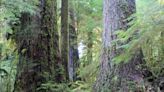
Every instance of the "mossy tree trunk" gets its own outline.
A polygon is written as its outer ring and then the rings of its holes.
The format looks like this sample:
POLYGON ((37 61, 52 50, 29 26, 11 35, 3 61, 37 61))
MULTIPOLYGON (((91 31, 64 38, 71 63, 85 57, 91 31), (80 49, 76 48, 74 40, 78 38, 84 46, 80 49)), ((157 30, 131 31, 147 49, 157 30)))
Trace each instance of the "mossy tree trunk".
POLYGON ((68 11, 69 13, 68 8, 68 0, 62 0, 61 15, 61 55, 62 63, 64 67, 64 78, 66 81, 69 80, 68 68, 69 56, 69 34, 68 25, 69 27, 68 22, 68 11))
POLYGON ((113 32, 115 32, 119 30, 125 30, 129 27, 128 22, 126 19, 136 11, 135 0, 104 0, 103 12, 104 20, 103 42, 103 46, 102 50, 101 59, 100 73, 94 86, 94 92, 129 92, 131 89, 132 88, 130 82, 138 83, 140 80, 141 79, 142 81, 142 74, 140 70, 137 70, 137 66, 142 63, 142 53, 138 52, 136 52, 137 54, 128 62, 130 63, 124 64, 123 63, 116 65, 115 63, 114 65, 113 59, 114 57, 122 52, 122 50, 115 49, 120 45, 118 44, 113 43, 113 41, 117 39, 117 35, 113 32))
POLYGON ((69 20, 70 18, 69 25, 69 60, 68 64, 69 80, 71 81, 75 81, 77 76, 77 71, 79 56, 78 51, 78 47, 77 38, 78 34, 77 30, 78 32, 77 27, 77 18, 74 6, 74 4, 73 0, 71 1, 69 1, 69 6, 70 4, 69 9, 69 20))
POLYGON ((58 71, 57 69, 60 69, 61 63, 61 61, 59 51, 59 38, 57 28, 57 1, 55 0, 40 0, 40 4, 38 8, 40 9, 40 12, 35 14, 36 15, 31 15, 27 13, 22 13, 21 20, 20 18, 21 22, 20 27, 22 28, 14 33, 16 34, 15 39, 17 44, 19 56, 19 63, 17 67, 17 71, 18 70, 16 79, 14 92, 41 92, 44 90, 37 90, 37 88, 41 86, 42 83, 46 83, 48 81, 52 80, 56 82, 60 82, 62 79, 61 74, 54 73, 58 71))
POLYGON ((42 84, 38 82, 43 80, 43 78, 38 74, 41 74, 41 63, 40 58, 38 60, 38 57, 42 57, 44 56, 40 56, 45 54, 41 53, 41 51, 38 51, 39 47, 37 50, 37 47, 41 44, 37 44, 39 43, 35 41, 40 41, 39 38, 38 34, 40 33, 40 24, 39 26, 40 19, 37 15, 31 16, 31 15, 27 13, 23 13, 20 20, 21 22, 20 26, 21 26, 20 30, 17 30, 15 33, 15 39, 17 44, 19 56, 19 62, 17 66, 17 74, 15 84, 14 92, 35 92, 37 87, 39 87, 40 84, 42 84))

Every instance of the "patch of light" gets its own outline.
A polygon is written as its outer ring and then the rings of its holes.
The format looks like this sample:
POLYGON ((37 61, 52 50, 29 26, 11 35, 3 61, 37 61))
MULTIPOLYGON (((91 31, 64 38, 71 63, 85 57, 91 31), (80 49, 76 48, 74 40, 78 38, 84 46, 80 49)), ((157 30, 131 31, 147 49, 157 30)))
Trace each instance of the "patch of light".
POLYGON ((80 59, 83 55, 84 51, 84 49, 85 45, 81 42, 78 44, 78 49, 80 59))

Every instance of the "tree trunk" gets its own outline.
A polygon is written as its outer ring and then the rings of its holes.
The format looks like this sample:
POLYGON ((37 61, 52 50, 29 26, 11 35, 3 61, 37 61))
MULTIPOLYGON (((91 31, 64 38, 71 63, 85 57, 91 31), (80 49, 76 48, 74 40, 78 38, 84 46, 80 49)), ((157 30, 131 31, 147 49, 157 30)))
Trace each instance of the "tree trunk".
POLYGON ((76 74, 77 74, 78 61, 79 59, 78 50, 77 35, 77 24, 76 15, 73 4, 73 1, 70 1, 69 14, 70 19, 69 28, 69 60, 68 64, 69 78, 70 81, 75 81, 77 76, 76 74))
POLYGON ((46 82, 50 80, 54 80, 57 82, 61 80, 62 80, 60 74, 56 74, 55 71, 58 71, 60 64, 61 64, 59 50, 59 43, 58 45, 59 38, 57 28, 57 4, 56 0, 41 0, 40 3, 39 7, 41 11, 41 12, 34 15, 33 16, 29 14, 25 13, 22 14, 21 19, 21 30, 16 32, 16 34, 17 34, 15 39, 17 44, 19 56, 19 63, 17 67, 17 71, 18 70, 16 79, 14 92, 41 92, 44 90, 37 90, 37 88, 41 86, 41 84, 46 82))
POLYGON ((68 0, 62 0, 61 16, 61 53, 62 63, 64 66, 64 72, 65 80, 69 80, 68 68, 69 54, 69 37, 68 22, 68 0))
POLYGON ((43 57, 39 55, 45 55, 39 51, 36 50, 38 50, 37 47, 39 45, 38 43, 41 40, 38 40, 39 38, 38 34, 40 33, 40 27, 39 25, 40 19, 37 15, 33 16, 27 13, 23 13, 20 20, 21 22, 21 28, 20 30, 16 32, 16 41, 18 49, 19 57, 19 62, 17 66, 17 74, 15 83, 14 92, 35 92, 37 87, 39 87, 40 84, 39 81, 43 81, 43 79, 40 75, 39 77, 39 73, 41 73, 41 63, 40 58, 37 57, 43 57), (39 41, 37 42, 35 41, 39 41))
POLYGON ((54 75, 50 77, 57 82, 61 82, 63 79, 63 77, 60 71, 62 71, 62 67, 61 67, 62 65, 61 58, 59 50, 59 35, 58 31, 57 16, 57 0, 44 0, 45 4, 43 8, 42 18, 43 22, 41 26, 44 31, 44 32, 48 32, 44 34, 46 34, 48 39, 47 40, 48 43, 46 44, 48 49, 47 55, 48 53, 48 59, 49 63, 48 67, 50 67, 49 72, 51 72, 51 75, 54 75))
POLYGON ((142 61, 142 53, 138 52, 135 53, 137 53, 131 61, 130 60, 128 64, 123 64, 115 65, 112 60, 112 59, 122 51, 118 50, 116 50, 116 44, 112 42, 118 37, 114 34, 115 31, 120 30, 125 30, 129 27, 128 22, 126 19, 135 12, 135 0, 104 0, 103 14, 104 18, 104 22, 103 41, 103 47, 101 56, 101 60, 100 73, 94 86, 94 92, 120 92, 118 91, 125 92, 129 92, 131 87, 129 87, 128 82, 133 81, 133 82, 137 81, 138 82, 142 76, 142 75, 140 72, 140 70, 136 70, 137 65, 139 65, 142 61))

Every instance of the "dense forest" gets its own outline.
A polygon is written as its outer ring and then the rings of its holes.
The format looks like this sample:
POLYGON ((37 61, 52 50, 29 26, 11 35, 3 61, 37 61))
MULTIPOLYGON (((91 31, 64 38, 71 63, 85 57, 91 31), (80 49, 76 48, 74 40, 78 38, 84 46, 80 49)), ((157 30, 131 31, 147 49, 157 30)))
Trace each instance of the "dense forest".
POLYGON ((164 92, 164 0, 0 0, 0 92, 164 92))

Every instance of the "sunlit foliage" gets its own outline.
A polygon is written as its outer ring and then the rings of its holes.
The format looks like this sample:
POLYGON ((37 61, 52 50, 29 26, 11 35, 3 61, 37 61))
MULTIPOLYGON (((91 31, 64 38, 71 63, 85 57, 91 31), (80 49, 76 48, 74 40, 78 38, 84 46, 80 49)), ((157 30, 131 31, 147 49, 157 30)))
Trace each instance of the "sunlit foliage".
POLYGON ((149 1, 145 0, 138 0, 137 3, 137 13, 130 17, 129 20, 134 19, 128 24, 132 26, 126 31, 119 31, 118 34, 118 41, 127 42, 129 42, 117 48, 119 49, 122 48, 126 49, 124 50, 126 51, 114 59, 116 63, 118 63, 124 61, 129 61, 130 58, 134 55, 137 50, 141 48, 143 52, 144 56, 144 61, 145 59, 146 63, 144 66, 147 66, 153 74, 153 75, 157 77, 161 74, 163 74, 162 71, 164 63, 163 61, 164 59, 164 50, 163 46, 164 38, 164 25, 163 27, 164 21, 164 6, 160 3, 154 0, 149 1))
POLYGON ((16 66, 18 62, 18 56, 17 49, 15 46, 15 42, 11 39, 9 39, 13 32, 11 25, 13 25, 19 23, 19 18, 22 12, 29 12, 30 14, 34 14, 37 9, 36 6, 38 2, 36 1, 38 0, 26 0, 28 1, 20 0, 1 0, 0 5, 0 86, 0 92, 12 92, 14 87, 14 83, 16 74, 16 66))

